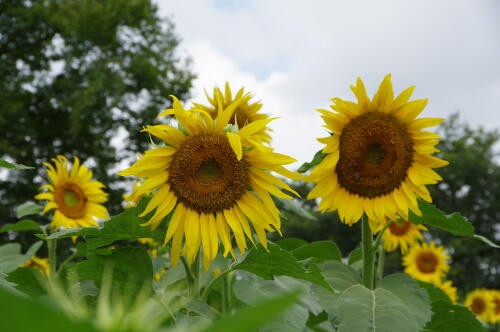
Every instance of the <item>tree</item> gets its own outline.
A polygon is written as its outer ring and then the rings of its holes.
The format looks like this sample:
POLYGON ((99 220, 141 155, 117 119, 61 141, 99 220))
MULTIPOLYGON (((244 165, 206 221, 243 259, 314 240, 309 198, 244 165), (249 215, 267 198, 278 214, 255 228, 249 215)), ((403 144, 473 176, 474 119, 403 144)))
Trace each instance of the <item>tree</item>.
POLYGON ((175 95, 181 99, 186 99, 193 78, 188 59, 181 57, 178 52, 179 40, 170 21, 159 17, 156 6, 149 0, 50 0, 20 1, 0 0, 0 152, 1 158, 36 167, 36 171, 10 172, 8 178, 0 182, 0 196, 2 203, 0 210, 1 223, 8 222, 14 206, 32 198, 37 193, 43 171, 41 164, 60 153, 69 157, 76 156, 89 163, 97 179, 112 187, 108 208, 114 213, 119 209, 123 191, 119 189, 120 178, 109 171, 121 161, 145 149, 149 141, 147 136, 140 131, 144 125, 152 123, 160 111, 170 105, 169 95, 175 95), (113 138, 118 138, 118 144, 112 144, 113 138))

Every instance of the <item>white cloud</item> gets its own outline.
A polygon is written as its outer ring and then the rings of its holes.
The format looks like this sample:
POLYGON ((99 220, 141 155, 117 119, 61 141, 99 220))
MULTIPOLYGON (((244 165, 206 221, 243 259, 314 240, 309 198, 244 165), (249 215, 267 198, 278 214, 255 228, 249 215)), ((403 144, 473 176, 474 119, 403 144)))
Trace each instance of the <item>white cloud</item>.
POLYGON ((414 98, 430 98, 424 116, 444 116, 458 109, 472 125, 482 124, 488 127, 497 127, 500 123, 500 111, 497 101, 500 91, 500 37, 498 39, 500 3, 494 0, 474 1, 458 0, 438 1, 283 1, 261 0, 254 1, 202 0, 158 1, 162 15, 171 16, 184 42, 182 46, 193 58, 198 77, 193 92, 195 100, 204 99, 203 88, 211 89, 215 84, 221 85, 228 81, 235 87, 244 86, 254 92, 257 99, 263 100, 265 112, 282 117, 273 123, 275 148, 280 152, 290 154, 302 162, 309 160, 320 146, 314 139, 325 135, 319 115, 314 109, 327 107, 330 98, 337 96, 353 100, 349 87, 359 75, 364 79, 369 93, 373 94, 384 75, 390 72, 397 92, 411 85, 417 85, 414 98))

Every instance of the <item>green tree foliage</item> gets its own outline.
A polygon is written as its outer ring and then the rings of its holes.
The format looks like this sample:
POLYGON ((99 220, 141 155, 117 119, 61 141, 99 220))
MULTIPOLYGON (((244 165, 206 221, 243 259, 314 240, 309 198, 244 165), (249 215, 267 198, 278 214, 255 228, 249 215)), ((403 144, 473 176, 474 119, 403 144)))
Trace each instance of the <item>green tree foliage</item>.
MULTIPOLYGON (((458 114, 454 114, 440 126, 438 131, 443 138, 438 147, 441 151, 441 157, 450 162, 449 166, 437 170, 444 180, 437 185, 430 187, 433 203, 446 213, 459 212, 474 225, 476 234, 485 236, 500 243, 500 211, 499 207, 500 187, 500 168, 497 151, 500 134, 495 130, 489 131, 482 128, 471 128, 468 124, 461 122, 458 114)), ((455 236, 430 226, 431 236, 442 243, 452 254, 451 270, 448 276, 459 289, 463 293, 477 287, 493 288, 500 284, 500 261, 498 257, 498 249, 493 248, 482 242, 470 237, 455 236)), ((316 201, 304 199, 312 188, 311 184, 296 181, 292 187, 300 193, 302 206, 317 218, 309 221, 290 210, 284 210, 283 236, 300 238, 309 241, 334 240, 346 255, 359 245, 359 222, 350 227, 340 223, 337 213, 321 214, 314 210, 317 206, 316 201)), ((398 251, 387 254, 385 267, 387 273, 402 271, 401 256, 398 251)))
MULTIPOLYGON (((50 0, 20 1, 0 0, 0 115, 0 158, 31 166, 36 166, 36 170, 20 172, 9 171, 7 179, 0 181, 0 197, 2 201, 0 212, 1 223, 8 222, 13 213, 13 207, 33 197, 37 192, 43 173, 41 163, 60 154, 79 157, 82 161, 89 161, 98 179, 116 189, 121 178, 108 172, 120 161, 144 150, 149 142, 147 136, 140 132, 142 126, 152 123, 161 109, 170 106, 168 96, 172 94, 182 99, 186 99, 193 77, 187 60, 178 53, 179 40, 170 21, 159 17, 156 6, 149 0, 50 0), (119 152, 111 142, 118 134, 119 152)), ((120 207, 122 190, 110 190, 109 208, 114 215, 120 207)))

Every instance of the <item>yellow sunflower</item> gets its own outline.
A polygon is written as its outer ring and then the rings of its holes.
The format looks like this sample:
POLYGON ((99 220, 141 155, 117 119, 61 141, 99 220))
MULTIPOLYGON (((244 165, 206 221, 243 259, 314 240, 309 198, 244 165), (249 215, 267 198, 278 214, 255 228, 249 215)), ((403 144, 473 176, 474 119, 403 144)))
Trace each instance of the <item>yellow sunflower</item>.
POLYGON ((409 101, 414 87, 405 90, 395 99, 390 75, 386 75, 372 101, 368 98, 363 82, 358 78, 357 85, 351 87, 357 99, 357 103, 334 98, 331 107, 335 112, 324 110, 318 110, 326 123, 325 127, 331 132, 331 136, 317 139, 326 145, 322 151, 327 156, 311 173, 309 180, 317 184, 309 194, 309 198, 322 198, 318 208, 322 211, 333 211, 337 210, 342 221, 350 225, 358 221, 364 212, 370 219, 381 220, 399 215, 403 220, 408 220, 408 209, 421 216, 417 203, 417 196, 429 202, 431 197, 425 185, 437 183, 442 178, 431 169, 449 164, 431 155, 438 151, 435 147, 440 136, 422 129, 440 124, 444 119, 432 118, 416 119, 427 103, 427 99, 409 101))
POLYGON ((439 283, 443 277, 445 273, 449 268, 447 261, 451 256, 448 256, 443 246, 436 246, 434 242, 429 243, 431 244, 424 243, 420 244, 416 243, 410 248, 408 252, 403 258, 403 264, 405 268, 404 272, 416 279, 426 282, 432 282, 439 283))
POLYGON ((46 276, 50 276, 50 269, 49 265, 48 258, 42 258, 35 256, 34 254, 29 261, 21 265, 21 267, 30 267, 40 271, 40 272, 46 276))
POLYGON ((485 322, 489 322, 491 314, 493 313, 493 303, 491 299, 491 294, 489 290, 480 288, 469 292, 465 299, 464 306, 468 307, 478 318, 485 322))
POLYGON ((48 200, 43 212, 47 212, 55 208, 55 212, 51 222, 52 229, 58 229, 59 227, 70 228, 97 226, 98 224, 94 218, 107 219, 108 213, 106 208, 101 204, 107 201, 107 194, 103 192, 104 185, 98 181, 92 181, 93 173, 85 166, 80 164, 79 160, 76 156, 70 171, 68 160, 63 156, 59 155, 56 159, 52 159, 54 163, 55 167, 48 163, 43 163, 47 168, 47 174, 50 180, 51 184, 44 185, 40 188, 49 190, 34 197, 39 200, 48 200))
POLYGON ((447 281, 443 282, 439 281, 434 283, 437 287, 441 289, 449 298, 452 303, 455 304, 457 303, 457 288, 453 286, 451 281, 447 281))
POLYGON ((491 290, 490 293, 491 302, 493 303, 490 318, 490 322, 494 324, 500 322, 500 290, 491 290))
POLYGON ((409 221, 405 221, 399 220, 392 223, 384 233, 382 237, 383 248, 388 251, 393 251, 399 247, 402 254, 405 254, 412 245, 418 241, 423 239, 421 232, 427 230, 426 226, 413 224, 409 221))
POLYGON ((246 238, 254 243, 250 225, 252 225, 261 244, 266 247, 266 231, 280 230, 279 210, 275 206, 270 194, 283 198, 293 198, 287 194, 283 193, 280 188, 299 195, 283 181, 272 175, 271 171, 297 180, 301 176, 286 169, 281 165, 293 163, 295 159, 272 151, 260 143, 254 136, 273 119, 258 120, 238 130, 228 124, 234 112, 241 103, 247 99, 247 94, 240 97, 227 107, 223 107, 221 96, 217 97, 219 107, 214 121, 206 111, 197 109, 185 110, 177 99, 173 96, 173 109, 162 113, 175 115, 178 127, 167 125, 146 126, 144 130, 164 141, 167 146, 149 150, 131 167, 119 173, 123 176, 133 175, 144 179, 133 195, 138 196, 155 191, 150 201, 141 216, 145 216, 154 211, 153 216, 144 224, 156 228, 168 214, 172 213, 165 238, 165 243, 172 239, 171 258, 172 266, 176 265, 181 254, 186 255, 189 263, 193 263, 201 245, 205 269, 217 255, 219 238, 224 246, 224 255, 233 254, 230 232, 233 233, 240 253, 244 253, 247 248, 246 238))
MULTIPOLYGON (((224 94, 221 89, 215 86, 212 96, 205 92, 205 93, 210 105, 206 106, 198 103, 193 103, 195 108, 203 110, 210 114, 214 119, 217 117, 219 105, 219 100, 222 101, 222 106, 224 109, 228 107, 237 100, 242 99, 240 103, 233 113, 229 121, 230 124, 235 125, 240 129, 249 124, 255 121, 269 119, 269 115, 260 112, 263 103, 250 101, 251 97, 249 94, 245 95, 244 88, 240 88, 234 97, 232 92, 228 83, 226 83, 224 94)), ((269 133, 272 130, 266 126, 264 126, 257 132, 253 134, 261 139, 265 143, 271 143, 271 137, 269 133)))

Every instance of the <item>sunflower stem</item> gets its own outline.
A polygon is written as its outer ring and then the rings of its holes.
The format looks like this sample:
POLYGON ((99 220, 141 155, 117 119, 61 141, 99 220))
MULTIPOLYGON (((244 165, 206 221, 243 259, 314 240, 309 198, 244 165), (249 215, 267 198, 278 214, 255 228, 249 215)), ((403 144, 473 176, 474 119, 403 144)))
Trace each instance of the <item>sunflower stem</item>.
POLYGON ((385 251, 383 247, 383 245, 379 245, 378 252, 377 272, 376 273, 376 285, 378 286, 381 281, 383 277, 384 266, 385 262, 385 251))
POLYGON ((49 265, 50 275, 50 276, 55 278, 57 274, 57 257, 56 253, 57 247, 57 239, 51 239, 47 240, 49 265))
POLYGON ((222 300, 222 313, 226 313, 230 312, 231 306, 231 284, 230 275, 226 273, 226 274, 223 275, 222 300))
POLYGON ((199 252, 193 263, 191 266, 190 272, 191 276, 191 281, 189 289, 189 294, 191 297, 198 298, 200 297, 199 281, 200 271, 200 265, 201 257, 200 259, 200 254, 199 252))
POLYGON ((361 219, 362 223, 362 245, 363 267, 363 283, 368 289, 373 289, 374 275, 374 258, 373 241, 372 234, 369 226, 368 221, 364 214, 361 219))

